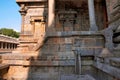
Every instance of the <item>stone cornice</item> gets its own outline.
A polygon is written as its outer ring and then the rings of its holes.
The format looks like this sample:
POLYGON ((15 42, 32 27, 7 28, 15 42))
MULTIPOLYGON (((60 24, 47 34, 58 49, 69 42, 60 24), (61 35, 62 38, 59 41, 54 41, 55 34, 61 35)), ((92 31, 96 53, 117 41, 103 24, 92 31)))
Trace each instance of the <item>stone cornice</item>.
POLYGON ((0 42, 6 42, 19 44, 19 42, 17 38, 9 37, 4 35, 0 35, 0 42))
POLYGON ((48 0, 16 0, 17 3, 21 3, 22 1, 22 3, 27 2, 46 2, 48 0))

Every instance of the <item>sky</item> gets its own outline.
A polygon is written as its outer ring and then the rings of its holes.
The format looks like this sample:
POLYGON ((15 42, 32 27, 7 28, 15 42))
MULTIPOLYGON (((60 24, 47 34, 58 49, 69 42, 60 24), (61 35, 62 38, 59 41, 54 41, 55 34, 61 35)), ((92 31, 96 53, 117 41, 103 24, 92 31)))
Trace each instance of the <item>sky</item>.
POLYGON ((16 2, 16 0, 0 0, 0 28, 7 28, 14 29, 16 31, 20 32, 21 26, 20 28, 21 24, 21 17, 19 11, 20 8, 19 7, 16 2))

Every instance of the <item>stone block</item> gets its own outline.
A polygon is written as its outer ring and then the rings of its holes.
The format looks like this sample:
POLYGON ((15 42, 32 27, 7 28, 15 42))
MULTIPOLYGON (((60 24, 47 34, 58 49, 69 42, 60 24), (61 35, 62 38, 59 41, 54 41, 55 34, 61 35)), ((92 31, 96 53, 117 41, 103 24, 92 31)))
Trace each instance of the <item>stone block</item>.
POLYGON ((74 42, 74 46, 77 47, 81 47, 83 44, 84 46, 83 39, 75 39, 74 42))
POLYGON ((95 80, 92 76, 86 75, 76 75, 72 74, 70 75, 62 75, 60 80, 95 80))
POLYGON ((84 40, 83 38, 84 45, 81 47, 92 47, 96 46, 96 40, 91 38, 85 38, 84 40))
POLYGON ((96 46, 99 47, 105 47, 105 43, 104 39, 100 38, 97 38, 96 41, 96 46))
POLYGON ((65 44, 60 44, 59 50, 60 52, 64 52, 65 50, 65 46, 66 48, 65 44))
POLYGON ((65 38, 65 43, 68 44, 72 44, 73 41, 72 38, 65 38))
POLYGON ((109 65, 97 62, 97 63, 94 64, 94 67, 104 72, 105 73, 109 74, 110 75, 111 75, 118 80, 120 79, 120 75, 119 77, 120 72, 119 68, 116 68, 109 65))
POLYGON ((84 66, 88 66, 93 65, 94 62, 91 60, 88 61, 84 60, 85 61, 81 61, 81 65, 84 66))
POLYGON ((3 68, 8 68, 10 66, 7 64, 0 64, 0 70, 5 69, 3 68))
POLYGON ((95 55, 94 54, 94 49, 92 48, 78 48, 79 53, 80 51, 81 56, 95 55))
POLYGON ((72 44, 65 44, 65 51, 72 51, 72 44))
POLYGON ((110 65, 114 67, 120 68, 120 58, 111 58, 110 61, 110 65))

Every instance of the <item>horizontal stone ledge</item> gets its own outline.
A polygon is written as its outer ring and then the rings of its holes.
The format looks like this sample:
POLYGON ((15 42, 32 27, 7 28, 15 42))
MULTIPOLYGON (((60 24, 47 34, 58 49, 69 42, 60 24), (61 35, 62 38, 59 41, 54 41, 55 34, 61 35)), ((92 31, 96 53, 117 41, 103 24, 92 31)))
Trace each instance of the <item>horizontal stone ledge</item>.
POLYGON ((72 74, 68 75, 61 75, 61 79, 59 80, 95 80, 92 76, 88 75, 79 75, 72 74))
POLYGON ((110 61, 110 65, 114 67, 120 68, 120 58, 111 58, 110 61))
POLYGON ((49 37, 66 37, 69 36, 67 37, 72 36, 104 36, 98 31, 99 32, 91 31, 66 31, 62 32, 53 32, 46 35, 49 37))
POLYGON ((60 55, 50 56, 45 55, 47 56, 41 56, 37 55, 39 56, 35 55, 31 55, 27 54, 29 55, 23 54, 5 54, 7 55, 4 54, 2 55, 1 56, 2 60, 41 60, 39 61, 44 60, 44 61, 47 60, 54 60, 58 61, 63 60, 74 60, 75 59, 74 56, 66 56, 68 55, 64 56, 60 55))
POLYGON ((118 79, 120 79, 120 69, 118 68, 116 68, 106 64, 100 63, 98 63, 98 62, 93 65, 93 66, 98 69, 104 72, 105 72, 110 75, 118 79))
POLYGON ((29 61, 15 60, 5 60, 1 63, 5 64, 9 64, 11 66, 75 66, 75 61, 71 60, 72 61, 29 61))
POLYGON ((95 47, 91 48, 93 47, 89 48, 84 48, 86 47, 82 48, 78 47, 73 47, 72 50, 74 51, 78 51, 78 55, 79 54, 82 56, 93 56, 97 53, 94 53, 99 50, 100 51, 104 48, 102 47, 95 47))
POLYGON ((84 61, 86 60, 82 61, 81 62, 81 66, 89 66, 93 65, 94 62, 92 60, 84 61))
POLYGON ((9 66, 8 64, 0 64, 0 70, 6 68, 10 67, 9 66))
POLYGON ((37 2, 46 1, 48 0, 16 0, 16 2, 37 2))

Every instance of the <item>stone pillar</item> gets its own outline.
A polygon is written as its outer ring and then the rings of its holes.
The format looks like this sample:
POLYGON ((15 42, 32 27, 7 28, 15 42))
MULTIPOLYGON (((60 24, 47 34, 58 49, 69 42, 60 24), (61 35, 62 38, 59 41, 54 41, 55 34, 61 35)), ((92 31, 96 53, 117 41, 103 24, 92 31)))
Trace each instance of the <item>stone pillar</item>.
POLYGON ((27 9, 26 8, 24 4, 21 4, 21 8, 19 12, 20 12, 22 17, 21 21, 22 19, 21 24, 21 33, 24 33, 24 23, 26 12, 27 9))
POLYGON ((3 42, 3 49, 5 49, 5 42, 3 42))
POLYGON ((1 42, 1 49, 3 49, 3 42, 1 42))
POLYGON ((10 49, 12 49, 12 42, 10 45, 10 49))
POLYGON ((21 33, 25 32, 24 31, 24 15, 22 15, 21 27, 21 33))
POLYGON ((13 49, 15 49, 14 44, 13 45, 13 49))
POLYGON ((11 49, 13 49, 13 43, 11 43, 11 49))
POLYGON ((0 43, 0 50, 1 48, 1 41, 0 43))
POLYGON ((55 0, 48 0, 48 28, 52 29, 49 27, 54 27, 55 25, 55 18, 54 20, 55 16, 55 0))
POLYGON ((94 0, 88 0, 88 4, 89 14, 90 28, 89 30, 92 31, 98 31, 98 28, 96 24, 95 14, 94 5, 94 0))
POLYGON ((0 47, 1 45, 0 49, 3 49, 3 42, 0 42, 1 43, 0 47))
POLYGON ((14 48, 17 48, 17 44, 14 44, 14 48))
POLYGON ((8 45, 8 49, 10 49, 10 42, 8 45))
POLYGON ((5 49, 7 49, 7 43, 5 41, 5 49))
POLYGON ((78 50, 74 50, 75 58, 75 73, 78 75, 82 74, 81 73, 81 58, 80 54, 78 50))
POLYGON ((32 32, 34 35, 35 31, 35 22, 33 21, 31 21, 32 27, 32 32))

